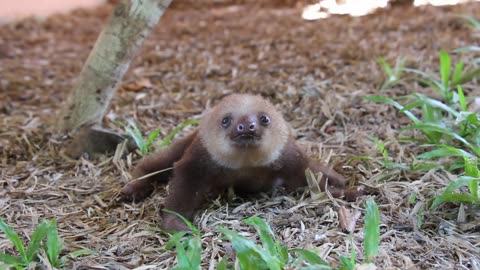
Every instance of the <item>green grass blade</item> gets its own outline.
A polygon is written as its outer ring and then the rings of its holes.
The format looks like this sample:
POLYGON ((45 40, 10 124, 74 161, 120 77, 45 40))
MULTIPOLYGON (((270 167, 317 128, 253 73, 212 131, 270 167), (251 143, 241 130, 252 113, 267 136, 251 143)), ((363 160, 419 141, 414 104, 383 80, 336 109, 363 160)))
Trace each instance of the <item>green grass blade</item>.
POLYGON ((0 230, 4 232, 7 237, 12 243, 20 254, 21 257, 27 265, 29 263, 28 259, 26 255, 24 246, 19 237, 17 233, 9 226, 4 222, 2 218, 0 218, 0 230))
POLYGON ((162 147, 166 146, 170 143, 173 138, 178 132, 182 130, 186 127, 190 125, 192 125, 200 123, 200 121, 198 120, 189 120, 177 127, 172 131, 161 141, 159 145, 162 147))
POLYGON ((167 250, 170 250, 181 243, 181 239, 189 232, 183 231, 182 231, 174 233, 172 236, 170 236, 169 240, 165 246, 166 251, 167 250))
POLYGON ((458 81, 462 78, 462 74, 464 66, 464 62, 462 61, 460 61, 455 67, 454 72, 452 76, 452 83, 454 83, 458 81))
POLYGON ((445 157, 458 156, 462 157, 473 158, 474 156, 466 151, 465 150, 446 145, 436 145, 437 148, 433 150, 423 153, 417 156, 417 158, 422 159, 431 159, 445 157))
POLYGON ((470 158, 464 157, 465 172, 466 176, 477 178, 479 178, 480 176, 480 174, 478 166, 478 160, 475 158, 470 158))
POLYGON ((276 250, 275 243, 273 239, 273 238, 274 233, 273 232, 266 221, 258 217, 252 217, 244 220, 245 223, 254 226, 257 231, 259 235, 264 248, 268 251, 270 255, 275 256, 276 254, 276 250))
POLYGON ((377 57, 377 62, 380 64, 384 71, 387 76, 387 81, 390 77, 394 76, 394 74, 393 70, 389 64, 388 64, 384 58, 380 57, 378 59, 377 57))
POLYGON ((444 110, 444 111, 449 113, 456 117, 460 113, 453 109, 449 106, 437 100, 430 98, 426 97, 425 95, 419 94, 418 93, 411 96, 414 97, 426 104, 427 104, 435 108, 438 108, 444 110))
POLYGON ((480 156, 480 149, 473 145, 464 138, 456 133, 443 126, 439 124, 433 123, 424 123, 424 124, 408 126, 404 129, 411 129, 415 128, 419 129, 423 131, 436 132, 440 132, 455 138, 467 146, 478 156, 480 156))
POLYGON ((141 134, 137 133, 135 130, 130 127, 126 126, 125 129, 128 134, 133 138, 142 155, 144 155, 146 154, 145 147, 145 143, 141 134))
POLYGON ((289 259, 289 255, 288 248, 287 246, 283 245, 279 242, 278 241, 274 244, 276 244, 276 252, 277 256, 283 263, 287 263, 289 259))
POLYGON ((339 258, 342 264, 339 269, 342 270, 353 270, 355 269, 355 265, 354 261, 352 264, 351 259, 345 256, 341 255, 339 258))
POLYGON ((458 85, 457 87, 457 91, 459 99, 459 103, 462 111, 467 111, 467 104, 465 96, 461 85, 458 85))
POLYGON ((379 213, 378 206, 372 198, 369 198, 366 202, 366 208, 365 225, 364 231, 365 239, 364 241, 366 262, 372 262, 373 258, 378 255, 379 241, 380 234, 379 227, 379 213))
POLYGON ((406 68, 402 69, 407 72, 422 76, 419 78, 415 78, 415 80, 416 80, 427 85, 431 87, 442 94, 441 92, 443 88, 443 85, 434 77, 426 73, 415 69, 406 68))
MULTIPOLYGON (((422 109, 422 115, 424 122, 439 122, 439 121, 441 118, 441 114, 438 113, 438 110, 433 107, 428 105, 429 104, 423 104, 422 109)), ((441 138, 441 136, 437 136, 435 137, 441 138)))
POLYGON ((81 249, 79 250, 73 251, 69 253, 68 252, 68 256, 72 258, 76 258, 82 256, 89 255, 93 255, 97 254, 94 250, 86 249, 81 249))
POLYGON ((367 100, 379 103, 383 103, 388 104, 393 106, 404 113, 408 117, 416 124, 418 124, 422 123, 414 114, 407 110, 403 110, 404 106, 403 106, 394 100, 393 99, 381 96, 364 96, 363 98, 367 100))
POLYGON ((153 131, 152 130, 152 134, 151 132, 149 136, 148 134, 148 139, 144 142, 145 144, 145 148, 147 149, 147 153, 150 148, 150 147, 155 139, 157 138, 160 133, 160 130, 158 129, 153 131))
POLYGON ((279 260, 276 256, 271 256, 268 252, 257 245, 252 241, 240 235, 236 232, 220 227, 218 229, 227 239, 231 241, 242 269, 263 269, 261 265, 265 265, 271 270, 278 270, 283 269, 284 263, 279 260))
POLYGON ((441 79, 443 88, 442 88, 444 92, 442 93, 445 97, 447 93, 445 92, 448 91, 450 79, 450 72, 451 64, 450 57, 448 53, 442 50, 441 52, 440 50, 440 67, 441 79))
POLYGON ((154 140, 159 136, 160 132, 160 130, 159 129, 154 131, 149 134, 148 139, 146 143, 147 144, 147 148, 151 145, 154 140))
POLYGON ((480 50, 480 46, 467 46, 465 47, 459 48, 454 50, 453 52, 457 53, 474 52, 479 52, 480 50))
POLYGON ((472 16, 464 15, 459 15, 459 17, 460 17, 467 21, 468 22, 470 27, 478 29, 479 27, 480 29, 480 22, 473 17, 472 16))
POLYGON ((46 220, 44 220, 39 224, 38 224, 33 233, 29 244, 27 249, 26 256, 27 254, 27 259, 30 263, 34 258, 34 257, 37 253, 40 246, 42 242, 45 238, 47 236, 47 232, 49 224, 46 220))
POLYGON ((480 198, 471 195, 471 194, 454 193, 451 193, 447 194, 443 194, 435 198, 432 204, 431 208, 435 208, 441 204, 446 203, 444 202, 461 203, 466 203, 474 205, 476 205, 480 204, 480 198))
POLYGON ((265 264, 261 259, 259 255, 254 250, 258 248, 252 241, 241 236, 237 232, 226 229, 222 227, 218 227, 217 230, 223 234, 232 244, 235 251, 235 254, 242 269, 255 269, 255 267, 262 268, 265 264))
POLYGON ((480 181, 480 179, 476 177, 465 176, 461 176, 456 180, 450 183, 442 194, 433 200, 431 208, 434 208, 441 204, 445 202, 463 202, 472 204, 476 204, 480 203, 480 198, 476 196, 470 194, 452 193, 455 190, 463 186, 467 186, 472 185, 473 181, 477 186, 480 181))
POLYGON ((308 250, 296 248, 291 251, 293 251, 301 258, 310 264, 315 265, 320 265, 329 266, 329 263, 322 259, 316 252, 308 250))
POLYGON ((61 262, 61 260, 59 260, 60 254, 63 249, 64 245, 63 240, 58 234, 56 219, 52 219, 49 224, 47 232, 46 251, 49 261, 53 266, 58 267, 60 266, 61 262))
POLYGON ((310 265, 312 266, 307 266, 299 268, 299 270, 329 270, 334 269, 329 266, 321 265, 310 265))
POLYGON ((187 257, 189 261, 191 269, 200 269, 201 263, 201 255, 202 251, 201 244, 201 240, 199 236, 194 236, 187 240, 187 257))
POLYGON ((21 266, 26 265, 26 264, 20 256, 14 256, 2 253, 0 253, 0 261, 7 264, 15 266, 16 265, 21 266))
POLYGON ((187 256, 186 254, 186 250, 184 244, 184 242, 182 242, 177 245, 176 244, 176 248, 177 266, 173 269, 190 269, 191 266, 187 256))
POLYGON ((216 270, 227 270, 227 263, 225 259, 226 258, 222 258, 222 259, 216 266, 216 270))
POLYGON ((453 86, 460 85, 461 85, 474 79, 480 77, 480 67, 476 67, 478 68, 472 68, 464 72, 463 76, 460 77, 458 81, 454 81, 452 82, 453 86))
MULTIPOLYGON (((465 172, 466 176, 471 177, 478 179, 480 179, 480 171, 478 165, 478 159, 472 159, 464 158, 465 172)), ((478 183, 475 181, 469 181, 467 184, 471 195, 475 197, 479 197, 478 190, 478 183)))
POLYGON ((195 227, 190 221, 181 215, 173 211, 166 209, 161 210, 167 213, 173 214, 177 216, 183 220, 186 224, 192 232, 192 233, 196 235, 200 235, 200 230, 195 227))

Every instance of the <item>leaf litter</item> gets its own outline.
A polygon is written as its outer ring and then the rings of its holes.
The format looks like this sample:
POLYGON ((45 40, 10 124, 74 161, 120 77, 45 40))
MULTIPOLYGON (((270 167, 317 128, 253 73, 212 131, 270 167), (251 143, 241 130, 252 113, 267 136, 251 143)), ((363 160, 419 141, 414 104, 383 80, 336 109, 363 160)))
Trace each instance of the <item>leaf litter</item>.
MULTIPOLYGON (((221 3, 205 7, 183 3, 169 9, 132 64, 116 94, 104 123, 108 128, 120 130, 114 121, 132 117, 145 134, 160 128, 162 137, 187 119, 199 119, 203 110, 210 107, 225 94, 236 92, 256 93, 268 97, 284 114, 311 155, 328 161, 354 184, 363 185, 372 190, 380 212, 380 255, 373 261, 381 269, 478 269, 480 252, 478 207, 452 205, 432 210, 426 210, 427 201, 440 192, 453 179, 441 171, 418 172, 383 168, 376 160, 383 158, 371 136, 387 143, 386 148, 395 162, 411 163, 421 150, 415 144, 399 144, 396 138, 409 119, 388 106, 365 101, 361 96, 377 94, 385 78, 375 60, 380 56, 391 63, 397 59, 405 59, 406 66, 437 74, 438 51, 478 44, 479 40, 456 14, 480 15, 480 3, 443 7, 426 6, 418 8, 404 6, 380 11, 364 17, 333 16, 328 19, 310 22, 302 20, 300 7, 287 0, 264 5, 247 1, 243 5, 225 6, 221 3), (417 194, 414 202, 408 201, 411 193, 417 194)), ((94 10, 78 10, 66 15, 56 15, 40 20, 32 18, 0 26, 0 180, 3 188, 0 194, 0 216, 23 236, 30 235, 41 219, 57 218, 59 232, 68 250, 91 249, 97 253, 70 260, 67 269, 169 269, 175 265, 175 253, 163 249, 169 238, 151 229, 158 225, 166 191, 163 187, 141 204, 120 203, 115 199, 119 189, 129 181, 129 172, 139 158, 138 154, 123 155, 121 150, 113 157, 104 157, 98 160, 72 160, 61 153, 61 140, 54 131, 62 103, 68 95, 84 62, 112 7, 106 5, 94 10)), ((290 247, 315 248, 327 261, 338 265, 338 253, 348 254, 350 248, 349 237, 343 230, 350 230, 358 259, 362 262, 363 216, 346 217, 365 209, 365 197, 351 203, 320 196, 311 197, 308 191, 291 194, 276 191, 247 198, 220 198, 198 213, 195 223, 202 231, 202 266, 210 270, 224 256, 231 256, 231 247, 224 243, 215 228, 220 225, 253 237, 254 230, 240 220, 256 215, 266 219, 280 239, 290 247)), ((433 95, 432 90, 406 82, 384 93, 392 96, 415 92, 433 95)), ((464 86, 468 96, 480 96, 478 83, 464 86)), ((0 238, 0 251, 11 252, 13 248, 3 234, 0 238)))

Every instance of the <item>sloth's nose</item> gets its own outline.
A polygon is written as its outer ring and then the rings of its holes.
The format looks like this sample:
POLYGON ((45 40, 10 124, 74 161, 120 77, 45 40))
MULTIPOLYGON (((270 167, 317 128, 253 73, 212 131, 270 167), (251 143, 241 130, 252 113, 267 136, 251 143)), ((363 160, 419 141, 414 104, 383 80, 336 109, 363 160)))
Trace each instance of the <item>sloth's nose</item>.
POLYGON ((247 123, 249 122, 245 123, 239 123, 236 128, 237 132, 242 133, 246 133, 255 132, 256 130, 256 123, 254 122, 247 123))

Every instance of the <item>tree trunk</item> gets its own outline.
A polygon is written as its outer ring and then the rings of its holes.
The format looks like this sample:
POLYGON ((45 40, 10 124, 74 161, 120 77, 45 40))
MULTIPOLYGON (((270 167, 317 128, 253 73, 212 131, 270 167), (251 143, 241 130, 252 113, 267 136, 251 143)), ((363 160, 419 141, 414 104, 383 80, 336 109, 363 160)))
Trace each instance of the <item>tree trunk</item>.
MULTIPOLYGON (((123 0, 118 3, 103 30, 100 34, 90 54, 85 63, 72 93, 68 99, 63 111, 62 120, 59 125, 60 131, 78 134, 76 145, 90 144, 90 138, 86 138, 84 134, 95 134, 95 133, 84 131, 94 128, 101 132, 101 122, 111 100, 118 85, 129 66, 131 61, 152 29, 157 23, 172 0, 123 0)), ((118 136, 115 137, 114 141, 118 140, 118 136)))

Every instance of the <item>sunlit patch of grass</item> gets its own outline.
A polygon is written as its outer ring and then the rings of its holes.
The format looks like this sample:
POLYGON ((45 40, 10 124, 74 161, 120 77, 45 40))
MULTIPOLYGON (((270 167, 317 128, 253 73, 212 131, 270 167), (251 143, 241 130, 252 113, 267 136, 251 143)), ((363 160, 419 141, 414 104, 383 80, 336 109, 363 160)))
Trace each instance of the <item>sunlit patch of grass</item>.
MULTIPOLYGON (((465 70, 463 61, 452 66, 450 56, 447 52, 440 51, 440 75, 438 79, 434 76, 415 69, 404 68, 405 71, 418 75, 415 79, 420 82, 430 87, 440 94, 441 99, 434 99, 419 93, 415 93, 405 96, 394 98, 379 96, 372 96, 364 97, 368 100, 391 105, 407 116, 414 123, 404 129, 413 129, 421 131, 425 138, 409 138, 421 143, 424 148, 429 150, 416 156, 420 160, 437 160, 441 158, 448 161, 442 164, 445 169, 452 171, 460 172, 460 176, 447 187, 444 192, 433 200, 432 207, 435 207, 445 202, 465 202, 475 204, 480 203, 478 188, 480 174, 478 170, 478 160, 480 156, 480 118, 477 112, 469 111, 467 104, 468 100, 461 85, 476 78, 480 73, 480 68, 475 67, 465 70), (469 193, 461 193, 455 192, 463 186, 468 187, 469 193), (420 117, 416 112, 420 111, 420 117)), ((377 145, 381 150, 385 160, 389 157, 378 140, 377 145)))
POLYGON ((49 221, 43 220, 35 229, 26 248, 17 233, 0 218, 0 229, 12 243, 19 255, 11 255, 4 253, 0 253, 0 265, 1 269, 7 269, 12 268, 19 269, 28 269, 39 262, 39 256, 46 254, 48 263, 53 267, 58 268, 63 266, 67 260, 67 256, 73 257, 77 257, 82 255, 93 254, 93 251, 84 249, 75 251, 63 256, 60 255, 64 248, 63 240, 58 234, 56 219, 49 221))

